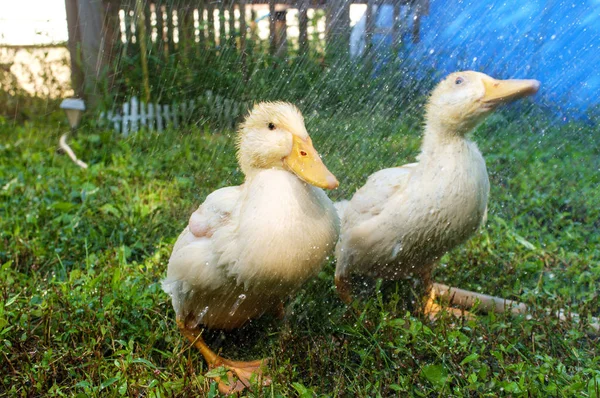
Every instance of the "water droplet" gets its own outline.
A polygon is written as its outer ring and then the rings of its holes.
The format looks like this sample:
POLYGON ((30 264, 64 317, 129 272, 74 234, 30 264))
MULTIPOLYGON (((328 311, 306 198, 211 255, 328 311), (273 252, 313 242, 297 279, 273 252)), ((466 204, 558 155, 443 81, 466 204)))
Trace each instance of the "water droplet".
POLYGON ((246 298, 246 295, 244 294, 240 294, 235 302, 231 308, 229 314, 231 316, 233 316, 238 309, 239 307, 246 298))

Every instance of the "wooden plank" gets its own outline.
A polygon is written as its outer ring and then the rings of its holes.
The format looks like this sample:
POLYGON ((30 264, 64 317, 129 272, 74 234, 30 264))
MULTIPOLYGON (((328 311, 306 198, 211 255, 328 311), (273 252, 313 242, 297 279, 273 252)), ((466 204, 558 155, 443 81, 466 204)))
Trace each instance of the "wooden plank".
POLYGON ((401 43, 401 28, 402 28, 400 19, 401 5, 399 2, 395 2, 393 6, 393 10, 392 41, 392 45, 393 49, 397 52, 401 43))
POLYGON ((225 14, 225 1, 221 0, 220 2, 219 11, 219 45, 220 47, 224 47, 226 43, 226 38, 227 36, 225 23, 226 25, 225 14))
POLYGON ((412 34, 412 39, 413 43, 419 43, 420 39, 420 25, 421 13, 421 9, 419 5, 417 5, 414 9, 413 19, 412 34))
POLYGON ((164 54, 165 30, 164 32, 164 17, 162 1, 160 0, 155 0, 156 25, 157 35, 156 42, 158 51, 162 54, 164 54))
POLYGON ((429 0, 414 0, 414 6, 413 4, 414 14, 413 19, 412 39, 413 43, 420 43, 420 29, 421 17, 424 15, 428 15, 429 11, 429 0))
POLYGON ((298 13, 299 23, 299 55, 305 55, 308 53, 309 45, 307 29, 308 27, 308 17, 307 12, 309 5, 309 0, 300 0, 299 5, 298 13))
POLYGON ((129 127, 130 119, 129 112, 130 106, 129 102, 125 102, 123 105, 122 127, 121 131, 124 136, 128 136, 129 134, 129 127))
POLYGON ((173 124, 173 126, 176 130, 179 126, 179 117, 180 109, 178 104, 176 103, 174 103, 172 107, 172 113, 171 113, 173 124))
POLYGON ((214 14, 215 10, 213 5, 211 1, 207 5, 207 25, 208 41, 209 45, 212 49, 216 44, 216 38, 215 25, 214 14))
POLYGON ((228 33, 228 38, 229 46, 236 48, 236 38, 238 34, 236 26, 235 5, 235 0, 227 0, 227 11, 228 33))
POLYGON ((190 56, 191 52, 195 47, 195 38, 193 14, 193 7, 190 5, 184 5, 177 9, 177 14, 179 37, 179 44, 183 50, 186 58, 190 56))
POLYGON ((275 0, 270 0, 269 3, 269 53, 274 56, 277 50, 276 26, 275 4, 275 0))
POLYGON ((156 116, 154 112, 154 104, 152 103, 148 103, 147 105, 147 109, 146 122, 145 126, 147 126, 148 130, 155 130, 155 126, 154 126, 156 118, 156 116))
POLYGON ((154 103, 154 108, 156 112, 156 123, 158 132, 162 132, 164 128, 163 123, 163 119, 162 106, 157 103, 154 103))
POLYGON ((327 4, 326 17, 326 48, 328 53, 335 53, 336 55, 345 57, 349 55, 350 32, 350 2, 343 0, 329 0, 327 4))
POLYGON ((147 59, 148 54, 147 47, 148 41, 146 31, 147 24, 145 19, 146 15, 145 8, 147 8, 144 0, 136 0, 135 17, 137 24, 137 39, 139 44, 140 54, 140 59, 142 70, 142 74, 144 93, 143 101, 149 102, 151 97, 149 82, 148 60, 147 59))
POLYGON ((130 131, 134 133, 136 133, 139 129, 139 103, 138 99, 135 96, 131 98, 130 113, 130 131))
POLYGON ((257 17, 256 10, 252 7, 250 11, 250 34, 251 42, 250 42, 253 48, 257 47, 258 39, 257 25, 256 21, 257 17))
POLYGON ((165 45, 167 54, 173 53, 175 51, 174 38, 174 34, 175 28, 173 18, 174 8, 170 7, 170 4, 167 4, 165 8, 166 16, 166 25, 167 29, 166 34, 167 34, 166 47, 165 45))
POLYGON ((284 58, 287 52, 287 25, 286 20, 287 10, 280 10, 275 12, 275 26, 276 50, 275 54, 277 57, 284 58))
POLYGON ((370 58, 372 50, 372 45, 373 35, 375 24, 375 19, 373 14, 376 1, 374 0, 368 0, 366 12, 365 37, 365 48, 364 57, 370 58))
POLYGON ((146 103, 141 101, 140 106, 140 111, 139 115, 140 125, 140 129, 146 130, 148 126, 148 120, 146 108, 146 103))
POLYGON ((245 80, 247 80, 248 76, 246 45, 247 28, 246 19, 246 0, 239 0, 238 5, 239 8, 240 34, 239 46, 240 50, 242 66, 242 72, 245 80))
POLYGON ((206 21, 204 20, 205 4, 205 0, 200 0, 197 7, 198 17, 198 34, 199 40, 198 45, 201 50, 205 49, 206 43, 206 21))
POLYGON ((171 114, 169 105, 164 105, 163 108, 163 113, 165 129, 171 127, 172 123, 171 114))

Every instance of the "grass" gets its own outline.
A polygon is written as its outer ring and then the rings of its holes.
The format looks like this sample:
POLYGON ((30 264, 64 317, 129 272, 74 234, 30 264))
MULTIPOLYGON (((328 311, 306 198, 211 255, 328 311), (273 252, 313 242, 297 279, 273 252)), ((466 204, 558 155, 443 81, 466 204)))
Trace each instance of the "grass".
MULTIPOLYGON (((517 115, 505 109, 482 125, 474 136, 486 158, 492 186, 488 224, 472 239, 443 258, 435 274, 436 281, 527 302, 536 309, 531 319, 492 314, 457 323, 445 318, 433 323, 420 315, 406 311, 405 294, 376 295, 356 303, 360 318, 338 301, 333 284, 334 260, 289 303, 285 320, 261 319, 234 333, 208 332, 208 341, 228 357, 246 359, 271 356, 272 386, 247 393, 252 396, 577 396, 600 397, 600 339, 585 328, 586 316, 599 316, 600 254, 600 147, 597 127, 574 123, 554 125, 539 115, 517 115), (544 315, 544 308, 566 308, 583 314, 584 324, 563 323, 544 315)), ((71 141, 75 151, 92 166, 85 172, 55 150, 63 127, 50 124, 30 124, 18 127, 0 122, 0 396, 217 396, 216 388, 200 355, 185 343, 176 328, 169 298, 160 288, 173 243, 191 213, 212 190, 244 180, 235 162, 233 132, 198 128, 159 134, 143 133, 123 140, 109 132, 86 127, 71 141)), ((349 197, 374 170, 413 161, 419 147, 418 119, 376 112, 367 116, 339 117, 322 114, 308 114, 307 126, 328 167, 340 178, 341 188, 330 195, 335 199, 349 197)))

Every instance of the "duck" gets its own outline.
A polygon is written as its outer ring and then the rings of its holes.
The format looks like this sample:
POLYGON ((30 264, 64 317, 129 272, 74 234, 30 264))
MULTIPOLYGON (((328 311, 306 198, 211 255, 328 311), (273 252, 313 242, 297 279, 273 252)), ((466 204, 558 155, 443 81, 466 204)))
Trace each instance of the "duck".
MULTIPOLYGON (((540 86, 540 81, 529 79, 499 80, 477 71, 463 71, 450 74, 438 84, 432 92, 425 107, 425 121, 421 149, 416 163, 380 170, 369 176, 366 183, 349 200, 335 203, 341 219, 340 239, 336 247, 335 285, 340 298, 348 304, 352 302, 352 276, 356 276, 395 281, 403 279, 411 279, 418 282, 425 297, 423 310, 432 318, 441 310, 434 300, 431 275, 437 262, 444 254, 467 240, 486 222, 490 185, 485 161, 475 142, 469 138, 469 133, 501 105, 535 94, 540 86)), ((443 289, 444 285, 439 285, 437 290, 443 289)))
POLYGON ((271 380, 264 372, 266 360, 243 362, 223 358, 212 350, 201 337, 203 328, 229 330, 238 328, 268 312, 279 312, 285 300, 319 272, 327 257, 332 255, 339 235, 340 221, 332 202, 323 190, 337 189, 339 182, 327 168, 313 145, 300 110, 292 104, 284 102, 263 102, 255 105, 240 126, 237 139, 237 159, 245 178, 243 184, 219 189, 211 193, 191 216, 187 225, 176 241, 169 260, 166 278, 162 282, 162 288, 170 296, 175 313, 177 326, 185 338, 200 351, 210 368, 224 366, 229 380, 217 378, 222 393, 238 392, 248 387, 253 375, 267 385, 271 380))

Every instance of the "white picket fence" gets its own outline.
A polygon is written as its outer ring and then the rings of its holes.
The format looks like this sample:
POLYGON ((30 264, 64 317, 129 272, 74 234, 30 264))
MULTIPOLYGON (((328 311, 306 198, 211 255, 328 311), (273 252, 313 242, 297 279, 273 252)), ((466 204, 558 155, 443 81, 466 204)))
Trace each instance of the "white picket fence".
POLYGON ((236 121, 250 108, 251 103, 234 101, 215 94, 208 90, 204 95, 196 100, 191 100, 183 102, 163 105, 156 103, 146 103, 139 101, 137 97, 133 97, 122 105, 120 110, 100 113, 100 123, 111 127, 125 136, 143 130, 149 130, 161 132, 168 128, 177 128, 197 124, 210 123, 226 128, 234 128, 236 121))

